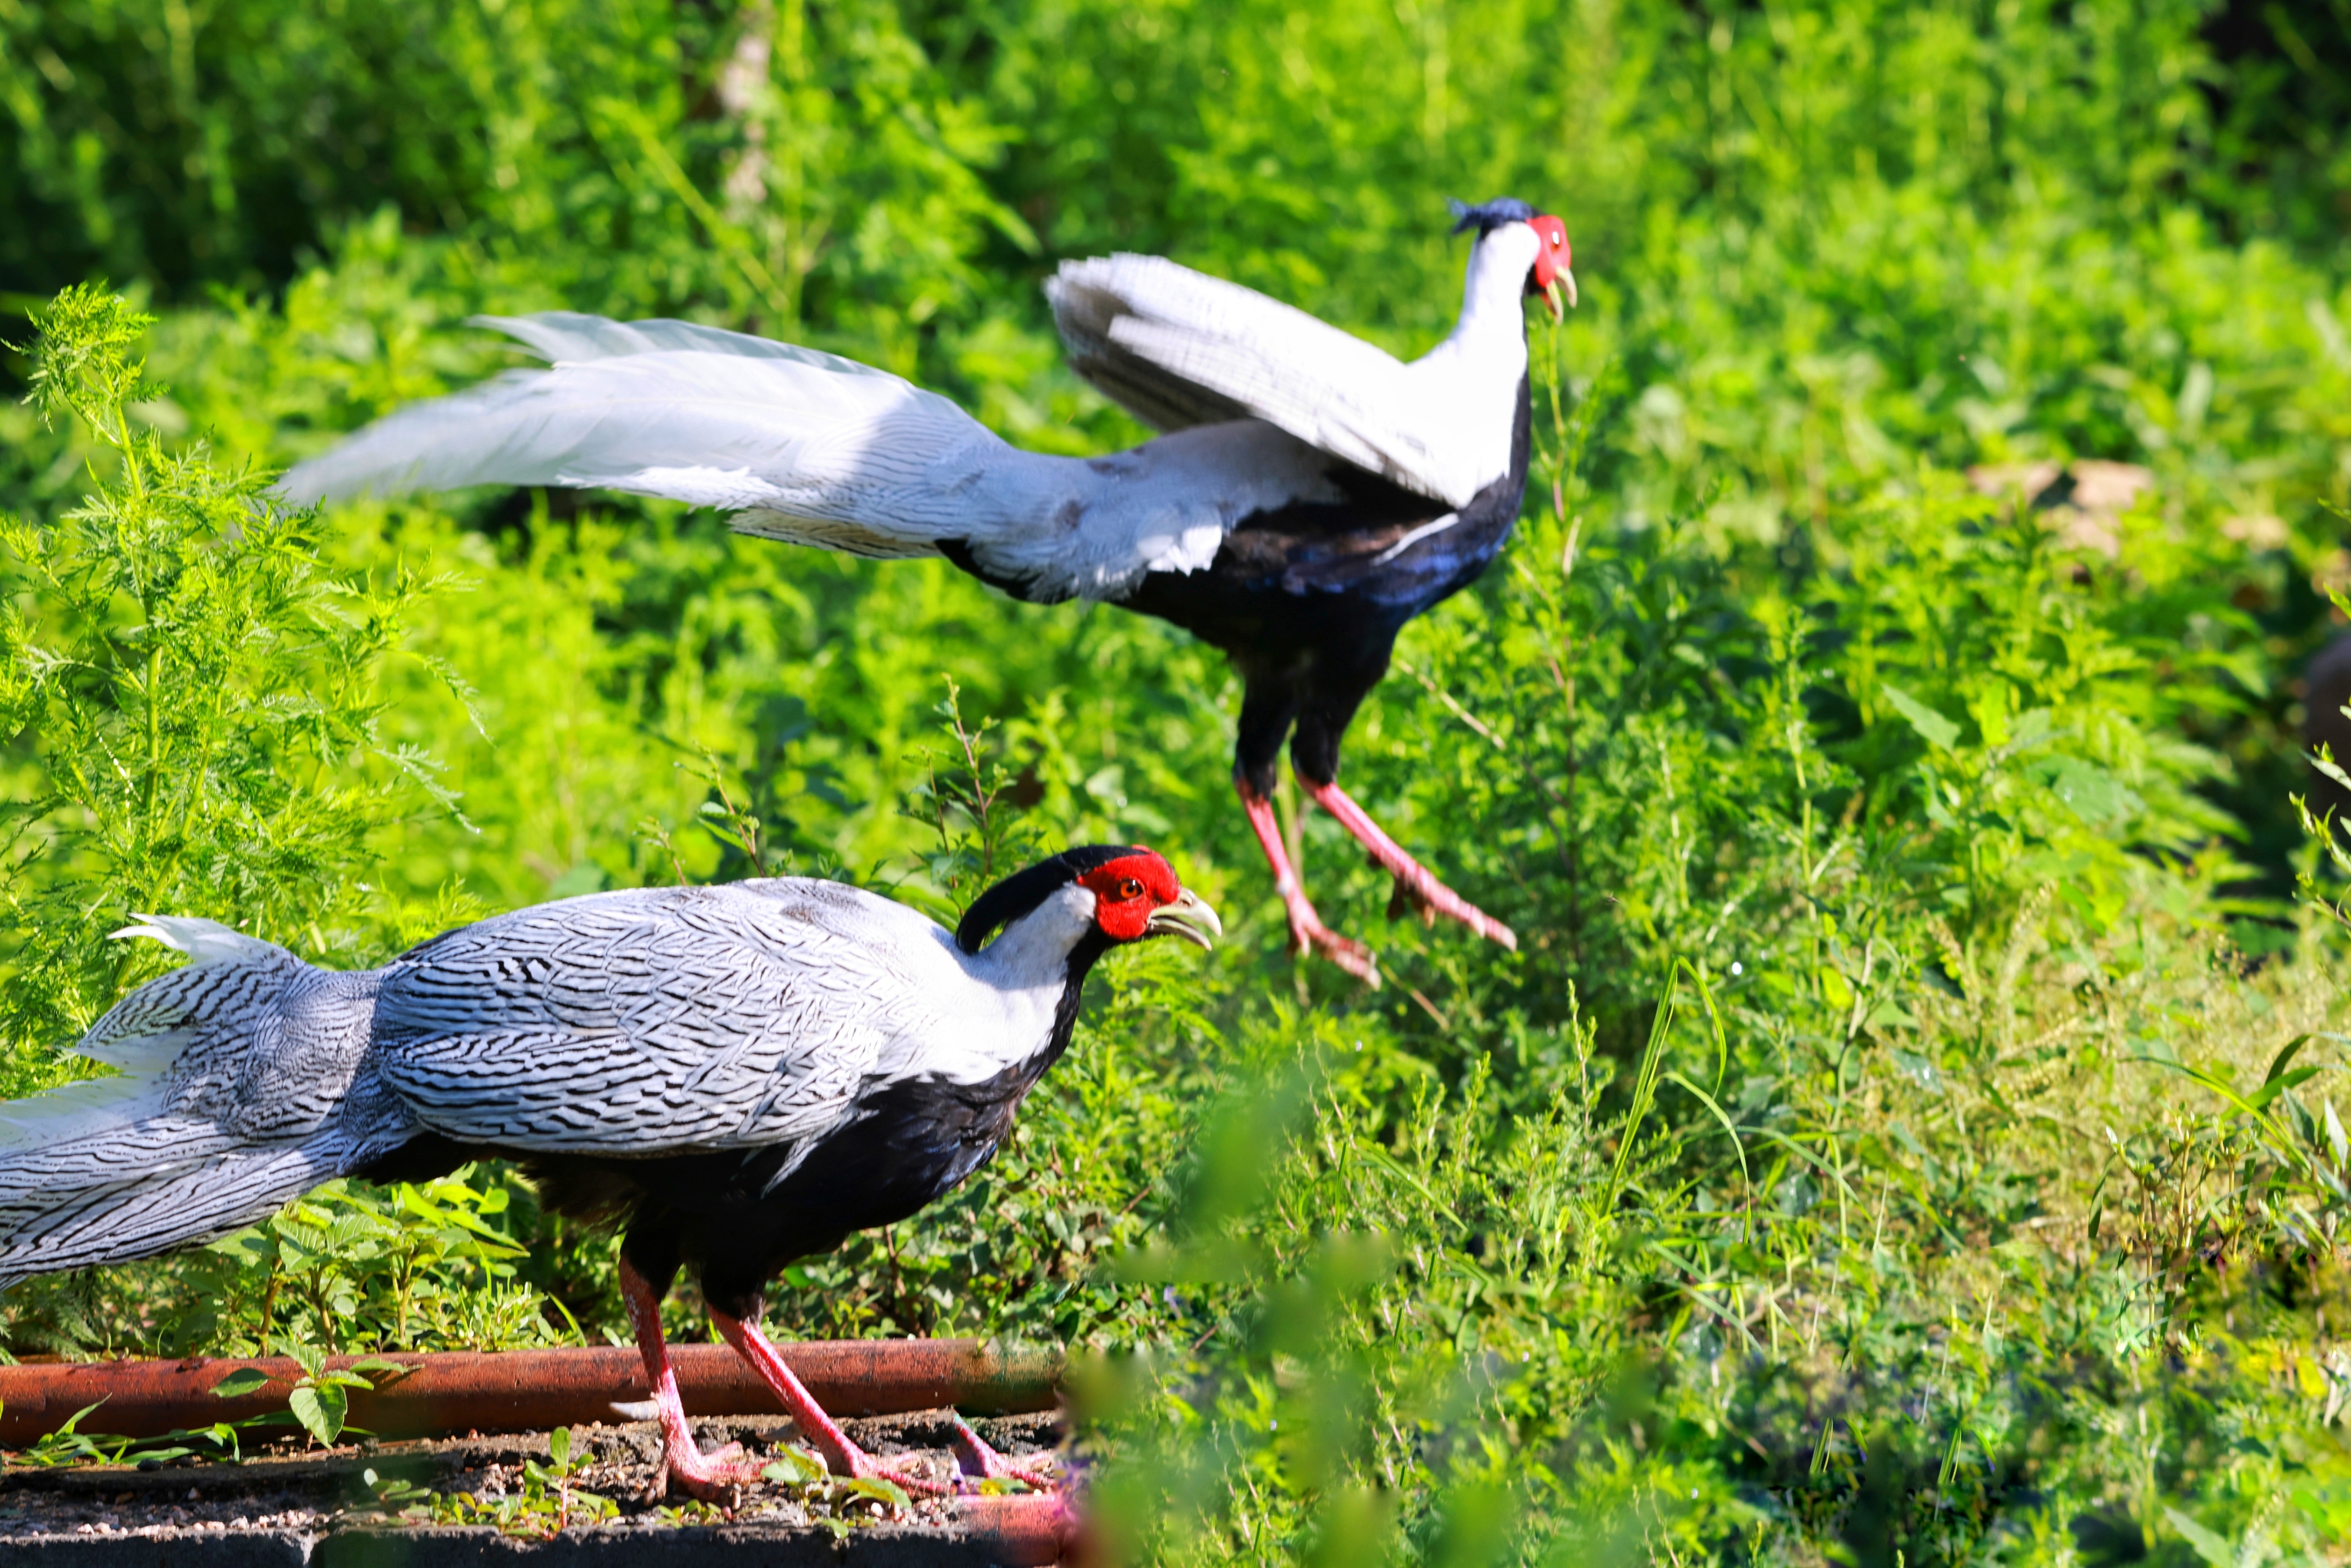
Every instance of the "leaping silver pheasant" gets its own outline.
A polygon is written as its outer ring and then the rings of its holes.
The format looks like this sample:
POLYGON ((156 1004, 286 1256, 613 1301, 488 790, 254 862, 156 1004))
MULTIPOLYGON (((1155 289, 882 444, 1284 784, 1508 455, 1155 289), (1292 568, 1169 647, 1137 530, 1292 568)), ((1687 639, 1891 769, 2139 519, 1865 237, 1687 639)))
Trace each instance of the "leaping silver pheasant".
MULTIPOLYGON (((1208 946, 1220 924, 1156 852, 1123 845, 1071 848, 988 889, 949 933, 913 909, 841 883, 793 878, 602 894, 532 907, 441 935, 371 972, 329 972, 212 921, 152 917, 119 935, 149 936, 190 953, 191 964, 138 988, 99 1021, 77 1050, 122 1071, 0 1108, 0 1289, 26 1275, 151 1256, 228 1234, 336 1176, 420 1180, 480 1156, 519 1160, 556 1211, 622 1228, 621 1280, 663 1426, 667 1472, 695 1495, 711 1496, 755 1474, 730 1453, 701 1454, 689 1433, 659 1325, 659 1302, 683 1264, 695 1269, 717 1325, 839 1472, 937 1489, 884 1470, 829 1420, 760 1331, 765 1283, 788 1263, 916 1212, 988 1162, 1028 1092, 1069 1045, 1086 973, 1111 946, 1172 934, 1208 946)), ((967 1460, 984 1474, 1012 1473, 965 1427, 967 1460)))
POLYGON ((1031 601, 1100 601, 1168 621, 1226 652, 1243 680, 1234 781, 1284 906, 1293 951, 1316 953, 1376 985, 1372 950, 1328 926, 1308 898, 1279 831, 1271 796, 1285 737, 1300 783, 1395 879, 1391 908, 1448 917, 1509 947, 1516 936, 1408 854, 1339 784, 1340 744, 1406 622, 1475 580, 1505 545, 1520 513, 1531 439, 1524 299, 1542 298, 1555 316, 1577 296, 1565 224, 1520 200, 1457 207, 1457 232, 1474 231, 1459 319, 1445 340, 1409 363, 1289 306, 1162 258, 1127 255, 1064 263, 1047 288, 1074 368, 1163 436, 1128 451, 1080 460, 1011 448, 949 401, 880 371, 813 350, 668 319, 623 323, 565 312, 486 320, 552 362, 394 413, 285 476, 282 491, 297 501, 490 484, 601 486, 720 507, 748 533, 879 558, 937 555, 1010 595, 1031 601))

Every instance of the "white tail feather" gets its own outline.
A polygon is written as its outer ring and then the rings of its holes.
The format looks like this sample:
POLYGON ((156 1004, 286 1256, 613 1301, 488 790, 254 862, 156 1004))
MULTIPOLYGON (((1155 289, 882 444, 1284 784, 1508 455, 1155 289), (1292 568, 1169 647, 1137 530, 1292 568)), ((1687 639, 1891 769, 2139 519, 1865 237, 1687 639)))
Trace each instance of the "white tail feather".
POLYGON ((0 1212, 0 1291, 28 1275, 145 1258, 232 1233, 266 1217, 307 1190, 341 1173, 348 1152, 340 1142, 227 1151, 199 1162, 177 1165, 109 1184, 57 1192, 44 1207, 28 1215, 0 1212))
POLYGON ((378 1098, 372 1109, 347 1114, 350 1072, 365 1043, 365 976, 349 980, 314 971, 285 949, 208 920, 142 915, 116 936, 151 937, 189 954, 192 962, 140 987, 112 1008, 75 1047, 79 1054, 123 1069, 121 1075, 81 1081, 0 1106, 0 1285, 30 1273, 143 1257, 238 1229, 403 1135, 397 1112, 378 1098))
MULTIPOLYGON (((0 1152, 0 1216, 20 1216, 51 1207, 64 1195, 141 1181, 162 1173, 182 1169, 235 1150, 239 1141, 209 1117, 176 1114, 154 1109, 72 1138, 45 1137, 41 1142, 0 1152)), ((69 1086, 73 1089, 122 1085, 134 1081, 118 1078, 69 1086)))
POLYGON ((190 964, 141 987, 115 1005, 72 1049, 75 1054, 115 1067, 122 1075, 78 1081, 29 1097, 0 1103, 0 1186, 5 1186, 9 1164, 21 1149, 64 1145, 121 1130, 160 1113, 169 1097, 167 1077, 189 1048, 209 1033, 238 1033, 246 1015, 274 1001, 287 978, 304 966, 284 948, 205 918, 133 914, 135 923, 112 934, 113 938, 147 937, 190 955, 190 964))
POLYGON ((162 916, 133 912, 134 924, 111 933, 109 939, 147 937, 190 955, 193 967, 236 959, 284 954, 285 950, 262 939, 247 936, 220 923, 197 917, 162 916))
POLYGON ((41 1147, 88 1138, 132 1125, 162 1109, 164 1086, 153 1071, 75 1082, 27 1098, 0 1103, 0 1186, 5 1186, 12 1155, 20 1148, 41 1147))
POLYGON ((278 488, 298 502, 491 485, 604 487, 739 512, 736 527, 765 537, 873 557, 920 556, 962 546, 983 576, 1029 600, 1122 598, 1146 571, 1205 569, 1238 517, 1301 500, 1339 501, 1325 455, 1255 422, 1193 430, 1113 457, 1082 461, 1015 450, 946 400, 886 372, 812 350, 673 321, 619 323, 568 313, 485 320, 554 361, 548 371, 511 371, 460 393, 399 410, 286 475, 278 488))
MULTIPOLYGON (((909 548, 934 549, 939 533, 919 517, 874 514, 875 491, 912 480, 940 457, 970 449, 990 454, 1003 444, 950 402, 894 377, 808 350, 758 355, 702 344, 622 352, 622 343, 585 344, 580 328, 536 334, 551 349, 604 348, 598 357, 559 361, 546 371, 509 371, 462 393, 397 411, 329 454, 289 471, 280 488, 296 501, 491 484, 607 487, 733 509, 757 507, 836 522, 858 523, 897 537, 909 548)), ((643 329, 604 322, 611 335, 643 334, 643 329)))
POLYGON ((750 358, 784 360, 841 374, 899 379, 872 367, 821 350, 675 319, 660 319, 627 323, 578 312, 545 312, 525 317, 475 316, 467 324, 496 329, 519 340, 542 358, 560 364, 674 350, 694 350, 750 358))

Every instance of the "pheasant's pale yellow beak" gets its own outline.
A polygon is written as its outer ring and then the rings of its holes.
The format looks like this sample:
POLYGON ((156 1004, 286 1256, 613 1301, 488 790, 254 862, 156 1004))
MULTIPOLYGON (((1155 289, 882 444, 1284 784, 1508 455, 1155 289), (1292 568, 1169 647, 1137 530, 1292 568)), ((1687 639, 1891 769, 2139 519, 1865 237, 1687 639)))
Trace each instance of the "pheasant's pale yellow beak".
POLYGON ((1146 934, 1154 936, 1176 936, 1207 949, 1213 949, 1213 938, 1223 936, 1220 920, 1212 907, 1189 890, 1183 890, 1174 903, 1161 907, 1151 915, 1146 925, 1146 934))

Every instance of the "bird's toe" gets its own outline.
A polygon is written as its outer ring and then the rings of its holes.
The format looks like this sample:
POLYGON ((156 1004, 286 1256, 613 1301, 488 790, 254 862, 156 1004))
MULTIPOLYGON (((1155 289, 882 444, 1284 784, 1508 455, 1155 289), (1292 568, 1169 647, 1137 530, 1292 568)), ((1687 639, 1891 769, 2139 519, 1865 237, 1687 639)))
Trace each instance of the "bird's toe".
POLYGON ((1059 1490, 1059 1483, 1050 1473, 1014 1463, 985 1441, 958 1414, 953 1417, 952 1435, 959 1467, 957 1491, 978 1490, 978 1484, 989 1481, 1017 1481, 1037 1491, 1050 1492, 1059 1490))
POLYGON ((891 1483, 911 1495, 934 1497, 952 1495, 957 1489, 953 1482, 942 1482, 877 1464, 860 1471, 861 1479, 868 1478, 891 1483))
POLYGON ((1440 915, 1462 925, 1475 934, 1514 951, 1518 941, 1510 929, 1416 865, 1407 873, 1396 873, 1388 911, 1389 918, 1395 919, 1408 909, 1416 912, 1425 926, 1432 926, 1440 915))
POLYGON ((745 1458, 742 1445, 730 1443, 707 1454, 668 1453, 655 1474, 649 1496, 658 1502, 673 1487, 695 1500, 727 1508, 737 1506, 744 1488, 760 1479, 758 1469, 745 1458))
POLYGON ((1393 923, 1409 914, 1416 915, 1424 928, 1433 927, 1438 913, 1437 907, 1420 889, 1405 877, 1398 876, 1394 879, 1391 897, 1386 909, 1387 919, 1393 923))
POLYGON ((1302 951, 1325 958, 1374 989, 1381 984, 1374 956, 1369 947, 1319 925, 1293 930, 1293 954, 1302 951))

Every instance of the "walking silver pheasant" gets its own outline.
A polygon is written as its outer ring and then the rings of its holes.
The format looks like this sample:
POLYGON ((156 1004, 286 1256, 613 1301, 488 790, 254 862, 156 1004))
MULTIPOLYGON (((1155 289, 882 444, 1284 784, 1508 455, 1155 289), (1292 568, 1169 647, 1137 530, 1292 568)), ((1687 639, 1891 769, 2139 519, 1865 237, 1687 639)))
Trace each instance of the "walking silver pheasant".
MULTIPOLYGON (((788 1263, 917 1212, 989 1160, 1028 1092, 1068 1047, 1086 973, 1111 946, 1167 935, 1210 946, 1217 915, 1149 849, 1090 845, 1068 850, 987 889, 950 934, 914 910, 844 884, 799 878, 601 894, 528 908, 442 935, 366 973, 320 971, 282 948, 205 920, 148 916, 119 935, 153 937, 190 954, 189 965, 140 987, 100 1019, 77 1049, 122 1071, 0 1106, 0 1288, 27 1275, 154 1255, 229 1233, 336 1176, 420 1180, 483 1156, 519 1160, 557 1211, 620 1227, 622 1282, 663 1427, 667 1474, 704 1497, 751 1478, 732 1454, 703 1455, 690 1436, 660 1331, 658 1305, 682 1265, 695 1269, 716 1324, 841 1474, 889 1475, 827 1418, 760 1331, 765 1283, 788 1263)), ((967 1459, 985 1475, 1008 1472, 965 1427, 967 1459)))

